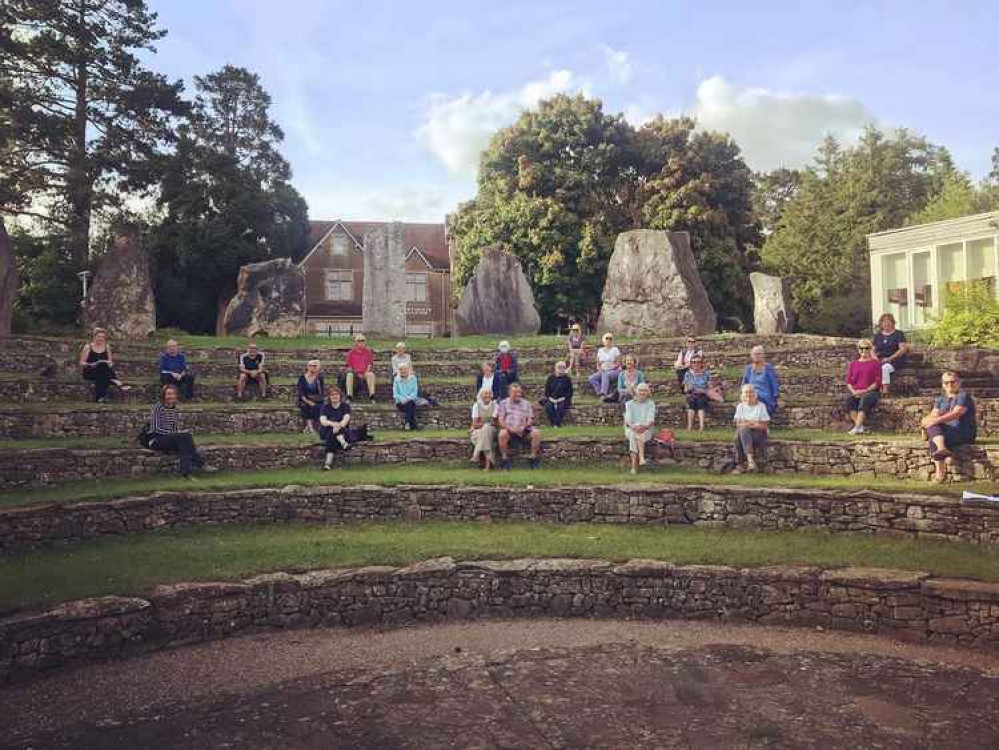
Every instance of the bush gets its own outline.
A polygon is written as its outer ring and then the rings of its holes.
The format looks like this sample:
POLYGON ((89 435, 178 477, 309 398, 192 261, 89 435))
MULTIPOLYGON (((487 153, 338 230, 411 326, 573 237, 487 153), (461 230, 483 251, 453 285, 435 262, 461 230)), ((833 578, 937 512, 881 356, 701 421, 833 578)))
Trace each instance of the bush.
POLYGON ((20 231, 11 233, 12 248, 17 258, 20 275, 20 287, 15 313, 16 326, 20 332, 45 330, 51 326, 62 327, 74 325, 80 312, 81 284, 72 265, 65 238, 56 235, 48 236, 33 235, 20 231))
POLYGON ((999 302, 991 285, 983 281, 965 283, 956 291, 946 293, 944 297, 944 313, 934 320, 935 325, 930 329, 929 335, 931 343, 937 346, 974 346, 999 348, 999 302))

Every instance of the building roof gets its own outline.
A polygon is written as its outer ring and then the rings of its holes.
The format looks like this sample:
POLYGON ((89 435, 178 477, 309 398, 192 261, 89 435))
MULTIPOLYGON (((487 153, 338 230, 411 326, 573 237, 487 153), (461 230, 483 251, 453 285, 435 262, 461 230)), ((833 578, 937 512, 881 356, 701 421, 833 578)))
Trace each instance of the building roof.
POLYGON ((871 253, 912 249, 926 246, 940 244, 999 233, 999 211, 989 212, 888 230, 867 235, 868 246, 871 253))
MULTIPOLYGON (((411 223, 403 222, 405 241, 407 245, 407 254, 415 247, 434 270, 446 271, 450 269, 450 251, 446 236, 444 223, 411 223)), ((311 254, 330 231, 339 224, 351 235, 363 250, 364 234, 373 229, 388 226, 392 222, 350 221, 333 220, 335 221, 310 221, 309 253, 305 257, 311 254)))

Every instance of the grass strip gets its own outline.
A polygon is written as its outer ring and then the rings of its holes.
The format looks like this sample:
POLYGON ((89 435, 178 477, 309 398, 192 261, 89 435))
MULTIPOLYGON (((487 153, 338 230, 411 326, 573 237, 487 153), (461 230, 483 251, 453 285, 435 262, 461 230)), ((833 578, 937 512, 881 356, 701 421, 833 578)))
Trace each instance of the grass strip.
POLYGON ((319 466, 274 470, 222 473, 186 479, 172 475, 160 475, 138 479, 109 479, 87 480, 50 487, 0 493, 0 507, 8 507, 104 500, 163 491, 217 491, 297 485, 313 487, 369 484, 387 486, 408 485, 508 486, 515 487, 669 484, 814 489, 855 491, 866 490, 959 496, 964 489, 987 494, 997 492, 999 485, 990 482, 954 483, 944 487, 914 480, 872 480, 866 477, 846 477, 781 474, 720 475, 701 470, 669 466, 650 468, 634 476, 616 465, 568 464, 543 464, 539 470, 531 470, 519 459, 513 470, 484 472, 461 462, 421 462, 406 464, 361 465, 341 467, 334 471, 322 471, 319 466))
POLYGON ((37 550, 0 560, 0 611, 45 606, 72 599, 112 594, 139 595, 160 583, 231 580, 268 572, 384 564, 401 565, 446 554, 460 560, 535 557, 591 558, 618 561, 640 558, 664 560, 682 564, 721 564, 744 567, 778 564, 808 564, 828 567, 851 566, 919 570, 942 576, 999 580, 999 551, 962 543, 799 531, 759 533, 679 527, 637 527, 587 524, 561 526, 556 524, 435 522, 422 524, 378 523, 337 527, 319 527, 296 524, 186 528, 37 550))

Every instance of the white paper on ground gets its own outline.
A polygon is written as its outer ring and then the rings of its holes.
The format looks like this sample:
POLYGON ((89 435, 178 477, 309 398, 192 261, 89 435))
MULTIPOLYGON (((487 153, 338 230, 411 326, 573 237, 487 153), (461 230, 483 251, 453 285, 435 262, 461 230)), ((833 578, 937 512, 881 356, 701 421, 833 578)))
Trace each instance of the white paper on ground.
POLYGON ((999 502, 999 497, 979 494, 964 490, 962 494, 962 500, 982 500, 995 502, 999 502))

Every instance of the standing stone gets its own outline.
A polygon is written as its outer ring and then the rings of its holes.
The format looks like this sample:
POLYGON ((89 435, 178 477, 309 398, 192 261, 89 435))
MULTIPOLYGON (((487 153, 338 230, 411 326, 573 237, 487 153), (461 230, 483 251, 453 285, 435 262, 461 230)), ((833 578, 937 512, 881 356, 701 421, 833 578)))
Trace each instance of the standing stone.
POLYGON ((455 327, 457 335, 480 334, 515 334, 534 335, 540 330, 540 318, 534 303, 533 292, 519 261, 514 255, 496 248, 486 248, 482 252, 479 262, 465 289, 455 314, 455 327))
POLYGON ((0 336, 10 336, 11 330, 13 307, 19 291, 19 276, 16 259, 2 219, 0 219, 0 336))
POLYGON ((790 298, 787 281, 782 278, 753 271, 749 276, 754 292, 754 310, 755 330, 757 334, 768 335, 792 332, 794 320, 790 304, 790 298))
POLYGON ((618 235, 608 269, 603 295, 600 329, 623 335, 660 336, 702 335, 714 333, 717 323, 716 314, 701 280, 691 248, 688 233, 653 230, 634 230, 618 235))
POLYGON ((393 338, 403 338, 406 334, 406 273, 405 266, 407 251, 403 224, 395 222, 365 232, 363 253, 364 265, 362 309, 362 329, 365 334, 393 338))
POLYGON ((237 292, 228 304, 222 317, 221 328, 223 335, 246 336, 297 337, 304 333, 306 284, 304 271, 287 257, 245 265, 240 268, 237 280, 237 292))
POLYGON ((100 327, 106 328, 112 337, 124 339, 144 339, 156 330, 155 304, 148 259, 135 234, 119 235, 101 263, 93 280, 83 311, 84 324, 87 328, 100 327))

